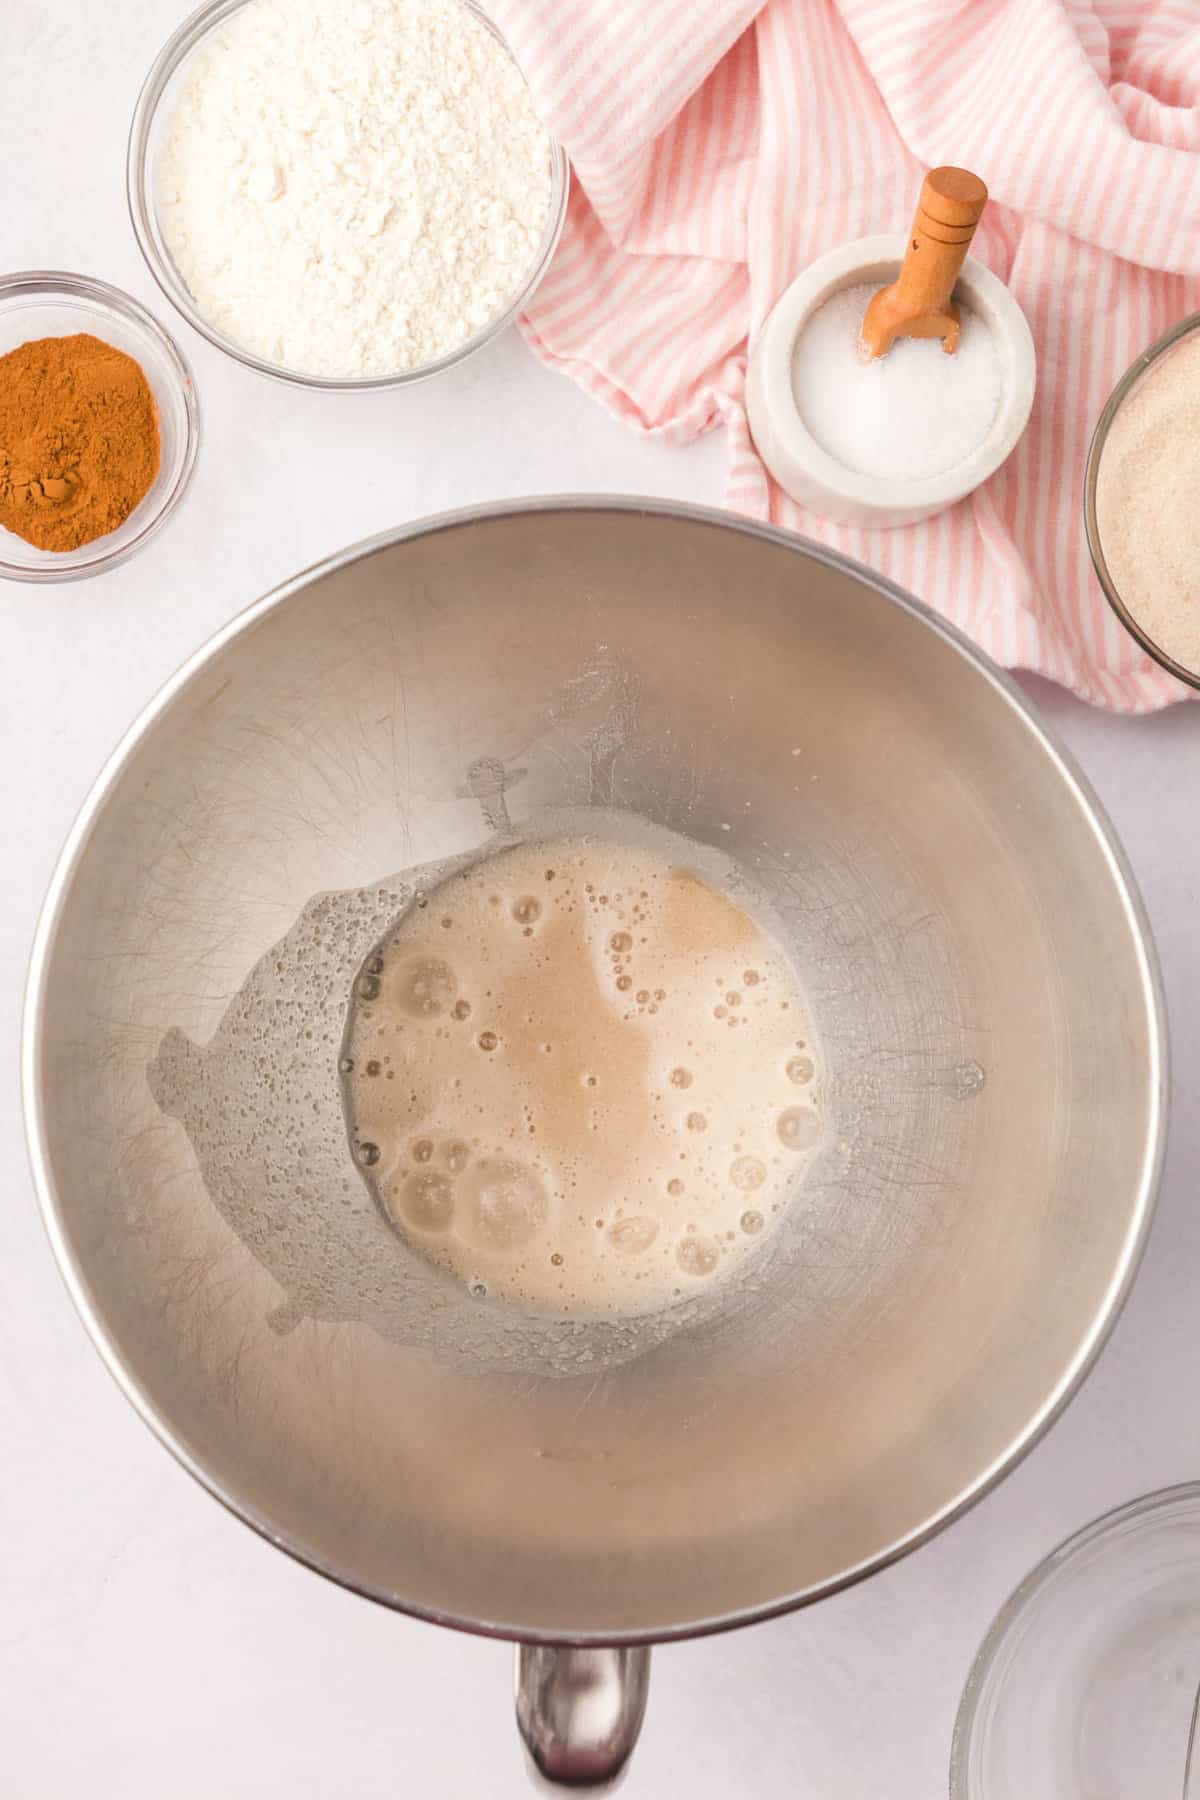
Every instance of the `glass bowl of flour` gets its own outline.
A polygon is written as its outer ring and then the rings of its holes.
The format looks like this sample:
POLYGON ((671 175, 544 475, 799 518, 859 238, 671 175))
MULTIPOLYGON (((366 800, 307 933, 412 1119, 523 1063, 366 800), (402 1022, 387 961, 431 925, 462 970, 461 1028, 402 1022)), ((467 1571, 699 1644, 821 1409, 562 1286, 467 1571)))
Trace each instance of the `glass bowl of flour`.
POLYGON ((1200 487, 1200 312, 1181 320, 1140 354, 1115 388, 1097 424, 1088 454, 1084 498, 1085 525, 1092 559, 1105 596, 1124 627, 1156 662, 1190 687, 1200 689, 1200 513, 1195 501, 1200 487))
POLYGON ((515 321, 546 272, 562 229, 569 185, 566 157, 537 117, 523 75, 493 23, 468 0, 211 0, 182 25, 160 53, 138 98, 128 146, 127 187, 132 226, 152 274, 173 304, 209 341, 263 374, 310 387, 343 390, 378 388, 419 380, 457 363, 515 321))

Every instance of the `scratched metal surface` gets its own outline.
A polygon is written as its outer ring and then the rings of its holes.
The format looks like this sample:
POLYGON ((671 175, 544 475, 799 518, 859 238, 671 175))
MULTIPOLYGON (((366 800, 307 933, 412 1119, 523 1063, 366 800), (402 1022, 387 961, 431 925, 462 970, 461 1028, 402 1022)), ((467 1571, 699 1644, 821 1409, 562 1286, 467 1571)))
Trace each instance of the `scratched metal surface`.
POLYGON ((978 1490, 1049 1415, 1094 1348, 1137 1255, 1158 1146, 1160 1073, 1153 979, 1119 867, 1077 790, 1021 709, 960 647, 872 584, 783 540, 701 515, 586 506, 473 518, 375 550, 295 586, 196 662, 125 753, 76 848, 54 925, 40 944, 40 1175, 53 1194, 52 1228, 86 1314, 133 1395, 190 1465, 254 1524, 346 1582, 429 1615, 548 1636, 673 1633, 827 1590, 913 1541, 978 1490), (500 831, 521 834, 563 807, 639 817, 734 857, 781 921, 811 998, 829 1070, 831 1146, 772 1257, 734 1309, 704 1309, 643 1344, 559 1329, 555 1342, 501 1323, 463 1339, 437 1330, 387 1269, 396 1244, 347 1226, 340 1179, 312 1163, 294 1182, 244 1157, 234 1179, 206 1183, 189 1135, 157 1102, 151 1072, 166 1042, 206 1047, 248 972, 317 896, 375 885, 390 871, 479 852, 500 831))

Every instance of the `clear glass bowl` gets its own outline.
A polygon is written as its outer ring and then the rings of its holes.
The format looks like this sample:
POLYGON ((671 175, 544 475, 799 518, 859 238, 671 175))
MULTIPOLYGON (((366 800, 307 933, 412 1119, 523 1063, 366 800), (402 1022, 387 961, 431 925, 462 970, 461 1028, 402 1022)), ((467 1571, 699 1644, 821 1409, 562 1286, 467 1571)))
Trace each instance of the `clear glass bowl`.
POLYGON ((1109 570, 1104 554, 1097 516, 1097 491, 1100 465, 1107 439, 1117 414, 1155 364, 1191 334, 1200 331, 1200 312, 1183 319, 1141 353, 1115 387, 1099 419, 1090 443, 1085 471, 1084 500, 1085 529, 1091 557, 1101 586, 1110 605, 1123 625, 1146 653, 1165 669, 1192 688, 1200 690, 1200 671, 1181 664, 1159 647, 1125 605, 1109 570))
POLYGON ((70 580, 93 575, 120 564, 151 540, 178 505, 193 470, 199 439, 199 414, 191 371, 176 345, 155 319, 132 297, 102 281, 63 271, 31 271, 0 277, 0 356, 33 339, 89 332, 134 358, 142 367, 157 404, 161 441, 161 465, 152 487, 118 529, 70 551, 42 551, 0 526, 0 577, 40 582, 70 580))
MULTIPOLYGON (((420 381, 454 366, 500 333, 518 317, 543 279, 558 243, 566 215, 569 181, 567 158, 558 143, 550 139, 552 194, 546 226, 536 257, 509 305, 459 348, 437 360, 395 373, 357 377, 325 377, 288 368, 257 356, 222 333, 200 313, 167 248, 157 206, 158 165, 188 62, 204 40, 251 0, 208 0, 180 26, 164 47, 149 72, 135 108, 127 150, 127 199, 134 232, 150 271, 169 300, 199 333, 232 357, 270 377, 314 389, 350 391, 386 388, 420 381)), ((489 16, 471 0, 461 1, 507 49, 507 44, 489 16)))
POLYGON ((1200 1487, 1197 1482, 1147 1495, 1097 1520, 1059 1547, 1027 1577, 1001 1610, 980 1648, 966 1686, 955 1727, 950 1774, 951 1800, 1177 1800, 1182 1794, 1200 1673, 1200 1487))

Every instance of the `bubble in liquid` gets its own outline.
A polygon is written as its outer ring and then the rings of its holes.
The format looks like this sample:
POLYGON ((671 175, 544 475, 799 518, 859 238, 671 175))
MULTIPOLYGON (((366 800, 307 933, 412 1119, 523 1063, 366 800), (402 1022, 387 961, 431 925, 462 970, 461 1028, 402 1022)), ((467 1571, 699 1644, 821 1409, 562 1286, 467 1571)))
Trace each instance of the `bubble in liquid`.
POLYGON ((632 1216, 617 1221, 611 1226, 608 1235, 614 1249, 623 1255, 633 1256, 644 1253, 653 1243, 658 1233, 658 1222, 649 1216, 632 1216))
POLYGON ((485 1030, 479 1034, 477 1041, 479 1048, 485 1051, 493 1051, 497 1046, 499 1041, 496 1032, 489 1030, 485 1030))
POLYGON ((366 973, 377 976, 382 974, 384 970, 384 961, 381 956, 375 955, 366 962, 365 967, 366 973))
POLYGON ((756 1156, 744 1155, 737 1158, 731 1165, 729 1173, 731 1184, 740 1191, 749 1192, 761 1186, 766 1179, 767 1173, 766 1165, 756 1156))
POLYGON ((482 1249, 511 1250, 526 1244, 545 1222, 548 1210, 547 1195, 537 1175, 525 1165, 509 1157, 483 1157, 464 1175, 460 1189, 461 1198, 460 1231, 465 1238, 482 1249))
POLYGON ((370 1059, 365 1066, 365 1072, 367 1076, 375 1077, 379 1075, 381 1071, 381 1063, 376 1059, 370 1059))
POLYGON ((381 1153, 378 1145, 369 1141, 364 1141, 357 1146, 356 1155, 359 1162, 364 1166, 369 1167, 373 1166, 379 1162, 381 1153))
POLYGON ((623 954, 632 949, 633 941, 631 934, 625 931, 617 931, 610 936, 609 943, 612 951, 623 954))
POLYGON ((813 1147, 820 1135, 820 1121, 816 1112, 807 1108, 793 1107, 784 1110, 779 1116, 777 1122, 777 1135, 786 1148, 797 1151, 813 1147))
POLYGON ((986 1081, 986 1072, 977 1061, 972 1060, 959 1063, 954 1070, 954 1092, 959 1099, 970 1098, 982 1090, 986 1081))
POLYGON ((411 1151, 413 1160, 419 1164, 430 1162, 434 1153, 434 1143, 428 1139, 418 1139, 413 1143, 411 1151))
POLYGON ((526 895, 515 901, 512 907, 512 916, 519 923, 526 926, 531 925, 540 917, 542 909, 539 901, 531 895, 526 895))
POLYGON ((741 994, 735 990, 731 990, 726 995, 726 1001, 729 1007, 738 1007, 741 1003, 741 994))
POLYGON ((762 1213, 756 1210, 747 1210, 741 1215, 740 1224, 742 1231, 749 1235, 756 1235, 763 1229, 764 1219, 762 1213))
POLYGON ((561 1253, 555 1252, 550 1257, 551 1264, 555 1266, 562 1266, 564 1260, 561 1253))
POLYGON ((401 1009, 412 1017, 422 1019, 438 1017, 448 1010, 456 997, 458 984, 456 973, 449 963, 438 957, 423 956, 413 958, 401 965, 394 978, 396 998, 401 1009))
POLYGON ((454 1005, 452 1009, 452 1016, 457 1020, 462 1021, 466 1019, 470 1016, 472 1010, 469 1002, 464 999, 459 999, 454 1005))
POLYGON ((685 1089, 691 1086, 694 1078, 692 1072, 684 1067, 677 1067, 671 1071, 670 1079, 673 1086, 680 1089, 685 1089))
POLYGON ((470 1148, 466 1143, 460 1140, 452 1140, 445 1145, 443 1152, 443 1160, 452 1173, 459 1174, 466 1168, 470 1160, 470 1148))
POLYGON ((472 1297, 480 1299, 487 1297, 488 1290, 485 1283, 481 1280, 475 1279, 468 1284, 468 1291, 472 1297))
POLYGON ((674 1197, 679 1197, 685 1192, 685 1185, 683 1181, 676 1177, 667 1182, 667 1190, 668 1194, 674 1197))
POLYGON ((686 1274, 696 1277, 708 1276, 716 1268, 720 1254, 718 1246, 712 1239, 700 1235, 690 1234, 681 1240, 676 1249, 676 1263, 686 1274))
POLYGON ((704 1132, 707 1128, 707 1119, 705 1115, 699 1112, 692 1112, 687 1115, 686 1123, 688 1131, 695 1132, 704 1132))
POLYGON ((749 969, 744 972, 743 978, 744 985, 749 986, 757 985, 760 979, 759 971, 753 969, 749 969))
POLYGON ((346 1056, 341 1056, 338 1063, 339 1072, 346 1074, 351 1073, 355 1066, 353 1058, 346 1056))
POLYGON ((440 1232, 447 1229, 454 1214, 455 1198, 453 1185, 449 1178, 436 1170, 422 1170, 409 1175, 400 1187, 395 1205, 403 1221, 414 1229, 426 1233, 440 1232))
POLYGON ((616 987, 621 991, 628 991, 632 986, 632 978, 627 975, 623 975, 617 978, 616 987))
POLYGON ((812 1060, 806 1056, 797 1056, 790 1059, 786 1066, 786 1073, 789 1080, 798 1085, 804 1085, 811 1080, 815 1072, 815 1066, 812 1060))
POLYGON ((355 985, 355 991, 359 999, 369 1002, 377 999, 381 991, 381 984, 378 978, 374 976, 363 974, 358 979, 355 985))

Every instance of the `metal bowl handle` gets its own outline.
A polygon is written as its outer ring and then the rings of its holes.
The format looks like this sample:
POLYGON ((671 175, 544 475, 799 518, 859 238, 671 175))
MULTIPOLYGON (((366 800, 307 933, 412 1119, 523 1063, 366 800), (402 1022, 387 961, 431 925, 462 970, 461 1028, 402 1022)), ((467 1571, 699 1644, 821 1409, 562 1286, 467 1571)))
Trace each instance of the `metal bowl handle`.
POLYGON ((515 1701, 518 1726, 534 1770, 543 1781, 555 1787, 600 1789, 615 1782, 621 1775, 637 1741, 645 1710, 649 1684, 650 1652, 647 1648, 576 1648, 565 1646, 518 1645, 516 1650, 515 1701))

